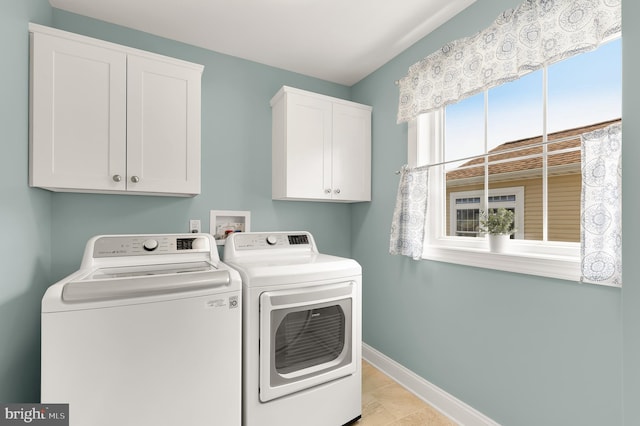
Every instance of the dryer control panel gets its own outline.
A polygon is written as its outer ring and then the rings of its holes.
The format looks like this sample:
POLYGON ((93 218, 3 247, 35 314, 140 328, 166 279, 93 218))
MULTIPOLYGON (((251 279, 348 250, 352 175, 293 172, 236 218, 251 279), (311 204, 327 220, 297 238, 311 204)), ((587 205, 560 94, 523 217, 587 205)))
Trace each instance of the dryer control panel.
POLYGON ((249 232, 245 233, 234 233, 228 237, 225 246, 225 258, 234 253, 246 251, 263 250, 270 252, 283 251, 289 252, 293 250, 298 251, 304 251, 312 253, 317 253, 317 249, 314 240, 310 233, 306 232, 249 232))

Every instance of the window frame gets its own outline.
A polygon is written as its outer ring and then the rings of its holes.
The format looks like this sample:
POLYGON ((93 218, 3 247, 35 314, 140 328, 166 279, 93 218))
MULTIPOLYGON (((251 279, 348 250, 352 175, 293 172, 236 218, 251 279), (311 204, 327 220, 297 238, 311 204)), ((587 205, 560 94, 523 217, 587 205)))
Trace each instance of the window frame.
MULTIPOLYGON (((427 209, 422 258, 450 263, 575 281, 579 281, 581 276, 580 243, 570 242, 520 240, 511 240, 509 253, 492 253, 489 249, 488 237, 451 237, 446 235, 445 227, 446 221, 446 194, 443 169, 445 165, 436 165, 429 168, 429 201, 427 209)), ((408 124, 408 164, 413 167, 430 164, 437 164, 443 161, 444 110, 442 109, 420 115, 408 124)))

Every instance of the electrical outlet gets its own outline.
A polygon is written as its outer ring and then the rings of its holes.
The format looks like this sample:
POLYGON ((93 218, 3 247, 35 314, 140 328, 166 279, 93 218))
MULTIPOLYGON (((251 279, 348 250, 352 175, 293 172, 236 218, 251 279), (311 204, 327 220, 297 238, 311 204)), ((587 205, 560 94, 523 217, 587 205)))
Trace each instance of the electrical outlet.
POLYGON ((201 231, 201 221, 197 219, 194 219, 189 221, 189 232, 194 233, 200 233, 201 231))

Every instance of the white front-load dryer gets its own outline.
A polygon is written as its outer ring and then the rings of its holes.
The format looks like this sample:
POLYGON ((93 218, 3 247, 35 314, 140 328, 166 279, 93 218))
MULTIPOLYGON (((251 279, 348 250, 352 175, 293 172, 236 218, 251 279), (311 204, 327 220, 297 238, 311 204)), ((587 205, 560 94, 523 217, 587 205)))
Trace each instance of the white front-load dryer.
POLYGON ((233 233, 225 243, 224 261, 241 274, 243 293, 243 426, 338 426, 353 422, 361 418, 361 288, 362 274, 360 265, 353 260, 319 253, 312 236, 307 232, 282 232, 260 233, 233 233))
POLYGON ((208 234, 164 234, 160 235, 115 235, 94 237, 87 243, 80 270, 48 288, 42 300, 42 361, 41 402, 69 404, 69 426, 182 426, 241 425, 241 284, 239 274, 219 261, 215 240, 208 234))

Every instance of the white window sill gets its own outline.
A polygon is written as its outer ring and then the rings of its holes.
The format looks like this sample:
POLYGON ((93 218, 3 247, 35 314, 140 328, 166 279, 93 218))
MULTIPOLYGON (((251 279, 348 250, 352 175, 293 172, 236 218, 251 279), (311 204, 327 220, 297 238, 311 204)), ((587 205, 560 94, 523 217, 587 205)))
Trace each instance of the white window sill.
POLYGON ((580 265, 579 244, 575 243, 561 244, 544 244, 511 240, 512 245, 507 253, 493 253, 489 251, 487 243, 484 239, 474 239, 479 241, 469 244, 456 243, 453 239, 442 239, 435 244, 427 245, 423 252, 423 258, 425 259, 510 272, 520 273, 580 282, 581 272, 580 265))

